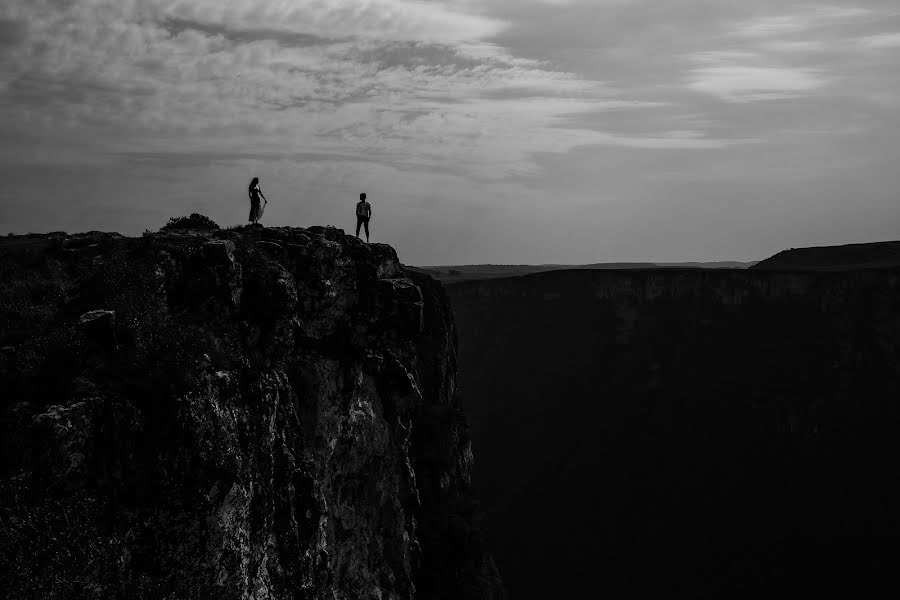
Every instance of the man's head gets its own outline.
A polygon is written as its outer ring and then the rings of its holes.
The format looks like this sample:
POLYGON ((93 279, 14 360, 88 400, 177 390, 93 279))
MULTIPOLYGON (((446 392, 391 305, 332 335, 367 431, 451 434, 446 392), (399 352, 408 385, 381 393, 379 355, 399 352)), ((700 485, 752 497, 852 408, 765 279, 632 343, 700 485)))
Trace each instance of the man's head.
POLYGON ((365 193, 361 193, 360 196, 360 201, 365 201, 366 199, 366 195, 365 193))

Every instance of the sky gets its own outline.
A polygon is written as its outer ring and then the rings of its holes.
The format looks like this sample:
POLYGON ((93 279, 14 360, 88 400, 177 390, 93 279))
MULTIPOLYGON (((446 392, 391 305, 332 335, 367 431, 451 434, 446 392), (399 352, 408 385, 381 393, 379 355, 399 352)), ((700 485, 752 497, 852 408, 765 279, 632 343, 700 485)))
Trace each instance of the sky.
POLYGON ((333 225, 352 232, 357 194, 366 192, 373 208, 372 241, 391 243, 406 264, 527 263, 587 263, 621 261, 756 260, 786 248, 900 239, 900 3, 890 0, 204 0, 2 0, 0 15, 0 232, 113 230, 130 236, 161 226, 171 217, 199 211, 224 226, 247 223, 249 180, 256 175, 268 199, 265 225, 333 225))

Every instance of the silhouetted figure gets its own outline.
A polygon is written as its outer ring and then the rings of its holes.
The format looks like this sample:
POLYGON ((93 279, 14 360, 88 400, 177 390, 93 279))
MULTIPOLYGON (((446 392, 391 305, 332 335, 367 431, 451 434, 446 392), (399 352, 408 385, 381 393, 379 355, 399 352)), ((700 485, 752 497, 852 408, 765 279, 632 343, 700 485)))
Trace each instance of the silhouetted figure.
POLYGON ((264 212, 265 204, 261 204, 261 198, 267 205, 267 200, 259 186, 259 178, 254 177, 249 186, 248 192, 251 204, 250 214, 248 219, 254 226, 257 225, 264 212))
POLYGON ((360 196, 360 200, 356 206, 357 225, 356 226, 356 237, 359 237, 360 231, 360 227, 364 225, 367 242, 369 241, 369 222, 372 212, 371 205, 366 200, 366 194, 363 192, 360 196))

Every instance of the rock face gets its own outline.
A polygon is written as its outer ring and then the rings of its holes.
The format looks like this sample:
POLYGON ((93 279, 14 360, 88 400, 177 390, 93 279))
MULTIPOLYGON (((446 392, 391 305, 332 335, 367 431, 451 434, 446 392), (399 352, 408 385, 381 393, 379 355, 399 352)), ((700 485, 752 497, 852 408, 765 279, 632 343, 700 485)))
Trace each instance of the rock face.
POLYGON ((389 245, 366 245, 334 228, 173 231, 132 239, 110 234, 11 237, 0 240, 0 373, 3 458, 0 480, 0 584, 8 598, 157 598, 324 599, 503 598, 502 583, 484 545, 480 513, 470 493, 472 453, 465 420, 457 399, 455 329, 444 290, 429 278, 406 273, 389 245))
POLYGON ((888 241, 882 242, 792 249, 784 251, 756 264, 753 268, 757 270, 810 271, 841 271, 880 268, 893 268, 900 267, 900 241, 888 241))
POLYGON ((476 461, 473 483, 489 518, 491 548, 513 598, 630 597, 741 597, 789 590, 805 597, 814 592, 895 589, 900 540, 900 270, 834 272, 700 271, 560 272, 448 285, 460 339, 460 388, 471 424, 476 461))

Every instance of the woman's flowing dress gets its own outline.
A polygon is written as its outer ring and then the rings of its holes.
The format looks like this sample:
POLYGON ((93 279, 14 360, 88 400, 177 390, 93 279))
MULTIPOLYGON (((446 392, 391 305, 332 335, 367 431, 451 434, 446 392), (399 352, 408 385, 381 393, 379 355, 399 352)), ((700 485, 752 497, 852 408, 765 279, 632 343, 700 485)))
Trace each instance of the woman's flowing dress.
POLYGON ((258 221, 262 217, 264 210, 264 204, 262 204, 258 190, 254 190, 251 196, 251 206, 248 221, 251 222, 258 221))

